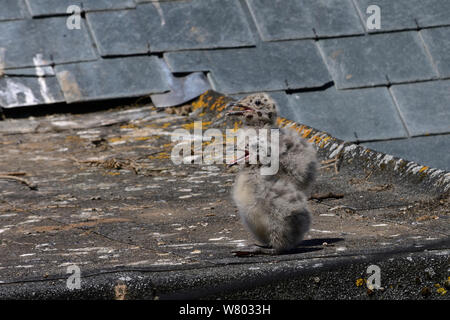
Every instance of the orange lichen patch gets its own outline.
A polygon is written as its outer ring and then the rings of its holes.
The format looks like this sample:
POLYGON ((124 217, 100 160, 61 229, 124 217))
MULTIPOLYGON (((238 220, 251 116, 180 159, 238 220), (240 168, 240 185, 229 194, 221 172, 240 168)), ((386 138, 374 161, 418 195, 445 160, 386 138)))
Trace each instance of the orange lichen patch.
POLYGON ((154 137, 135 137, 134 140, 137 141, 146 141, 153 138, 154 137))
POLYGON ((220 112, 224 110, 227 104, 227 103, 224 102, 222 98, 222 100, 219 99, 218 101, 218 105, 216 106, 216 110, 220 112))
MULTIPOLYGON (((193 111, 200 108, 205 108, 209 105, 208 104, 205 100, 205 98, 208 93, 209 92, 206 92, 200 96, 196 101, 192 103, 192 107, 193 111)), ((211 100, 212 97, 208 97, 208 100, 211 100)))
POLYGON ((356 280, 356 286, 359 287, 363 285, 364 284, 364 280, 361 278, 360 278, 356 280))
POLYGON ((320 148, 324 148, 326 144, 331 138, 332 137, 328 136, 324 138, 323 137, 321 144, 319 146, 320 148))
POLYGON ((208 127, 212 122, 210 121, 205 121, 199 122, 201 121, 197 121, 195 122, 184 124, 182 124, 182 127, 187 130, 198 129, 207 129, 208 127), (200 124, 201 122, 201 126, 200 128, 200 124))
POLYGON ((169 143, 162 145, 162 148, 168 148, 172 147, 174 143, 169 143))
POLYGON ((437 289, 437 293, 442 294, 440 295, 445 295, 447 292, 448 291, 444 289, 446 288, 441 287, 437 289))
POLYGON ((303 138, 307 138, 310 134, 312 131, 312 129, 309 129, 305 130, 305 131, 302 135, 303 138))
POLYGON ((127 222, 131 220, 124 218, 108 218, 106 219, 98 219, 91 221, 75 223, 64 225, 57 226, 59 225, 42 226, 34 227, 30 229, 33 232, 49 232, 66 231, 71 230, 76 228, 87 227, 93 227, 102 224, 112 223, 119 222, 127 222))
POLYGON ((121 174, 118 172, 106 172, 107 175, 116 176, 121 174))
POLYGON ((170 154, 166 152, 161 152, 155 155, 151 155, 147 157, 150 159, 157 159, 161 160, 164 159, 168 159, 170 158, 170 154))
POLYGON ((277 118, 277 125, 280 127, 286 127, 289 122, 290 121, 284 118, 277 118))
POLYGON ((237 131, 242 123, 242 121, 236 121, 235 120, 233 129, 229 130, 233 133, 237 132, 237 131))
POLYGON ((197 116, 201 117, 205 116, 206 113, 204 112, 201 113, 197 116))
POLYGON ((430 168, 427 166, 422 167, 419 171, 419 173, 421 173, 427 170, 428 169, 430 168))
POLYGON ((308 142, 315 143, 317 145, 322 141, 323 137, 315 135, 309 139, 308 142))
POLYGON ((225 108, 226 104, 224 101, 224 98, 225 97, 221 96, 211 105, 210 110, 212 110, 217 109, 215 110, 221 111, 225 108))

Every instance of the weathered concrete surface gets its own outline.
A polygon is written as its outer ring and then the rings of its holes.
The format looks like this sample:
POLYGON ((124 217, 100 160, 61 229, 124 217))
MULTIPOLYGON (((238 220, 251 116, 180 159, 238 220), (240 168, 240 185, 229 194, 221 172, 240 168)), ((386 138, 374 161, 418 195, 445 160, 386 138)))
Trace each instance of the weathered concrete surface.
POLYGON ((233 127, 234 123, 222 121, 222 110, 229 99, 209 91, 183 110, 193 111, 189 117, 157 111, 150 107, 83 115, 73 115, 0 122, 0 171, 26 173, 23 177, 38 186, 35 191, 17 181, 0 179, 0 298, 52 299, 57 298, 90 298, 94 299, 135 298, 163 299, 186 298, 375 298, 418 298, 449 299, 443 288, 449 274, 449 173, 380 154, 359 146, 344 143, 324 133, 280 119, 280 126, 290 126, 317 146, 322 160, 337 159, 336 166, 332 163, 321 169, 319 179, 313 192, 314 196, 335 193, 344 197, 309 201, 313 217, 313 225, 305 240, 295 253, 281 256, 234 257, 231 252, 253 242, 241 224, 229 194, 236 172, 223 165, 174 165, 169 158, 172 147, 170 136, 176 128, 193 129, 193 121, 203 119, 203 129, 233 127), (368 292, 365 285, 357 286, 357 280, 367 278, 366 269, 372 262, 380 266, 383 291, 368 292), (74 264, 81 268, 81 289, 71 291, 66 287, 67 267, 74 264))

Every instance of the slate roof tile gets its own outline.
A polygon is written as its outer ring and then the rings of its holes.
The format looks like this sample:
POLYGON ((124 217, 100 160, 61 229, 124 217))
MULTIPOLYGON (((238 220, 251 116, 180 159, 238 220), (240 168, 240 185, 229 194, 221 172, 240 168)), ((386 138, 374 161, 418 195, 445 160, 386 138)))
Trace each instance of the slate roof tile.
POLYGON ((251 12, 263 40, 268 41, 294 39, 316 38, 314 36, 323 37, 363 34, 364 30, 359 17, 351 1, 347 0, 339 1, 339 5, 332 1, 302 0, 247 0, 251 12))
POLYGON ((113 9, 120 9, 135 8, 135 2, 132 0, 113 0, 115 1, 107 0, 25 0, 27 3, 31 13, 33 17, 39 17, 57 15, 67 15, 67 10, 69 6, 74 5, 78 6, 84 11, 102 10, 113 9))
POLYGON ((380 151, 388 154, 395 155, 402 158, 435 168, 438 168, 450 171, 450 135, 435 135, 437 136, 417 137, 408 139, 374 142, 369 142, 362 144, 374 150, 380 151))
POLYGON ((439 73, 442 78, 450 78, 450 27, 445 27, 443 28, 439 28, 425 29, 420 31, 425 42, 429 50, 433 60, 439 73))
POLYGON ((140 20, 136 10, 121 10, 117 11, 94 12, 86 14, 86 18, 100 53, 103 56, 113 56, 137 54, 141 54, 149 52, 149 45, 146 36, 147 33, 143 21, 140 20))
POLYGON ((167 64, 162 61, 161 68, 165 75, 165 77, 171 90, 168 93, 156 94, 151 95, 152 102, 157 107, 169 107, 182 104, 199 96, 211 88, 210 84, 204 74, 200 72, 195 72, 183 77, 174 77, 167 64))
POLYGON ((40 64, 63 63, 82 61, 95 60, 97 57, 88 34, 86 25, 83 23, 80 30, 69 30, 66 26, 66 19, 61 17, 55 17, 50 19, 25 20, 21 20, 5 22, 0 23, 0 48, 4 48, 4 55, 3 60, 4 68, 13 68, 34 66, 37 55, 41 54, 40 64))
POLYGON ((255 42, 239 0, 190 0, 192 1, 156 2, 140 5, 137 11, 141 21, 145 23, 145 32, 148 36, 151 52, 157 52, 190 49, 200 49, 234 47, 253 46, 255 42))
POLYGON ((277 42, 264 43, 255 48, 248 48, 206 51, 193 51, 166 53, 164 56, 172 72, 211 71, 210 78, 215 89, 221 92, 228 94, 262 91, 270 91, 305 88, 320 87, 332 81, 315 44, 313 40, 303 40, 299 41, 277 42))
POLYGON ((170 89, 160 64, 162 62, 156 57, 140 56, 124 58, 101 60, 90 62, 60 65, 55 67, 58 80, 64 94, 65 98, 68 103, 82 101, 87 101, 116 98, 141 96, 149 94, 166 92, 170 89))
POLYGON ((60 102, 64 102, 64 98, 55 77, 44 77, 40 78, 36 77, 0 77, 0 106, 7 108, 48 104, 60 102))
POLYGON ((446 25, 450 24, 450 1, 446 0, 387 0, 355 0, 363 17, 364 18, 368 18, 370 14, 366 14, 367 7, 371 5, 378 5, 381 10, 381 30, 367 30, 370 32, 377 32, 412 29, 435 26, 446 25))
POLYGON ((296 93, 291 95, 279 94, 271 94, 279 106, 281 116, 318 129, 326 131, 336 137, 348 141, 354 141, 397 138, 407 136, 394 103, 387 89, 382 87, 353 90, 337 90, 334 86, 322 91, 296 93))
POLYGON ((353 37, 319 40, 319 45, 323 52, 330 71, 336 84, 339 89, 384 85, 396 83, 434 79, 438 77, 437 73, 431 61, 417 32, 398 32, 357 37, 353 37))
POLYGON ((0 21, 22 19, 28 17, 29 13, 28 12, 25 4, 23 0, 2 0, 0 14, 0 21))
POLYGON ((436 133, 443 133, 450 132, 450 79, 443 81, 435 81, 419 83, 399 85, 392 86, 390 89, 401 112, 411 135, 420 135, 436 133))

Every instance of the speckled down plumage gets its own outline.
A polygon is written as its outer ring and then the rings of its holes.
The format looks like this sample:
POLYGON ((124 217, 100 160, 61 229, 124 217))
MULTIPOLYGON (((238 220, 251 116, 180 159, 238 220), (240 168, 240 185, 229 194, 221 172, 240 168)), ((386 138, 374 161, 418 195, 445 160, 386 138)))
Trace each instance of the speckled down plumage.
MULTIPOLYGON (((317 166, 315 147, 291 131, 280 129, 279 133, 279 169, 277 173, 272 175, 261 175, 262 163, 254 164, 242 163, 233 190, 233 199, 238 208, 243 223, 261 245, 272 249, 277 253, 285 252, 293 249, 300 243, 310 227, 311 217, 307 204, 307 194, 315 179, 317 166)), ((249 107, 255 111, 247 111, 242 114, 244 121, 245 128, 259 129, 264 128, 276 128, 276 107, 272 99, 266 94, 255 94, 244 98, 233 105, 240 107, 249 107)))

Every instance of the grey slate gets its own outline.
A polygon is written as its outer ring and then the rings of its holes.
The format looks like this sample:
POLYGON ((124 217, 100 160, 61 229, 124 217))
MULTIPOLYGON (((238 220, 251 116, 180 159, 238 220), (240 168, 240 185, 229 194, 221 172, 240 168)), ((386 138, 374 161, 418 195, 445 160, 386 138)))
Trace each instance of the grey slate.
POLYGON ((0 77, 0 106, 4 108, 9 108, 47 104, 60 102, 64 102, 64 98, 62 94, 59 86, 55 77, 46 77, 42 78, 32 77, 0 77))
POLYGON ((87 101, 116 98, 140 96, 155 93, 167 92, 170 89, 157 57, 141 56, 125 58, 101 60, 90 62, 60 65, 56 67, 57 78, 64 94, 65 98, 68 103, 82 101, 87 101))
POLYGON ((190 49, 202 49, 232 47, 253 46, 255 42, 239 0, 190 0, 188 1, 162 2, 154 2, 140 5, 137 10, 140 18, 145 24, 151 51, 156 52, 190 49))
POLYGON ((434 79, 438 76, 420 38, 416 32, 401 32, 397 33, 378 34, 360 37, 354 37, 320 40, 319 45, 323 51, 328 66, 338 88, 340 89, 382 85, 397 83, 434 79))
POLYGON ((414 19, 414 12, 408 9, 411 2, 411 0, 394 0, 396 1, 388 0, 356 0, 355 3, 357 3, 359 9, 364 22, 372 15, 365 12, 370 5, 376 5, 380 7, 380 16, 381 28, 378 30, 368 30, 365 24, 366 30, 372 33, 378 32, 408 30, 417 29, 417 25, 414 19))
POLYGON ((366 143, 364 145, 374 150, 397 156, 407 160, 416 162, 420 164, 434 168, 438 168, 450 171, 450 134, 445 135, 440 135, 424 137, 418 137, 407 139, 366 143))
POLYGON ((363 34, 364 30, 359 17, 351 1, 352 0, 341 0, 338 5, 334 1, 300 0, 247 0, 251 12, 261 36, 265 41, 295 39, 314 38, 315 36, 322 37, 363 34))
POLYGON ((412 29, 444 25, 450 24, 450 2, 447 0, 386 0, 355 0, 364 19, 366 19, 370 16, 365 12, 369 5, 378 5, 381 10, 381 30, 367 30, 370 32, 377 32, 412 29))
POLYGON ((22 0, 2 0, 1 4, 0 15, 0 21, 7 20, 13 20, 27 18, 28 14, 25 4, 22 0))
POLYGON ((442 79, 443 78, 450 78, 450 27, 446 27, 442 28, 423 29, 420 32, 429 50, 433 60, 442 79))
POLYGON ((157 94, 153 94, 151 97, 153 104, 157 107, 166 107, 177 106, 187 102, 199 96, 210 89, 212 89, 207 79, 203 73, 199 72, 192 73, 184 77, 177 77, 173 76, 165 62, 160 60, 161 68, 164 73, 170 88, 170 92, 157 94))
POLYGON ((49 19, 23 20, 4 22, 0 23, 0 47, 5 49, 3 68, 13 68, 34 66, 33 58, 38 54, 42 54, 43 64, 60 63, 94 60, 97 58, 87 31, 86 25, 83 23, 80 30, 69 30, 66 26, 66 18, 60 17, 49 19))
POLYGON ((392 86, 390 89, 401 112, 404 118, 411 135, 419 135, 437 133, 445 133, 450 132, 450 80, 444 81, 437 81, 400 85, 392 86))
POLYGON ((403 137, 407 136, 391 96, 386 88, 371 88, 355 90, 337 90, 334 86, 322 91, 297 93, 290 95, 276 93, 271 95, 276 100, 279 107, 281 116, 329 133, 338 138, 349 141, 357 141, 377 139, 387 139, 403 137))
POLYGON ((116 11, 96 12, 86 13, 86 18, 100 53, 103 56, 112 56, 136 54, 141 54, 149 52, 149 45, 146 37, 147 33, 142 20, 140 20, 136 10, 120 10, 116 11))
POLYGON ((256 48, 247 48, 205 51, 194 51, 165 53, 164 57, 173 72, 210 71, 209 77, 215 90, 227 94, 233 94, 250 92, 283 90, 292 89, 321 87, 332 80, 314 42, 310 40, 302 40, 300 41, 276 42, 263 43, 256 48))
POLYGON ((11 69, 5 70, 4 69, 3 74, 8 76, 11 77, 24 77, 22 76, 31 77, 48 77, 55 76, 54 69, 50 66, 39 66, 39 72, 36 67, 30 68, 25 68, 11 69))
POLYGON ((120 9, 135 8, 135 4, 133 0, 25 0, 27 3, 31 13, 33 17, 38 17, 56 15, 67 15, 67 8, 72 5, 78 6, 84 11, 102 10, 113 9, 120 9))

